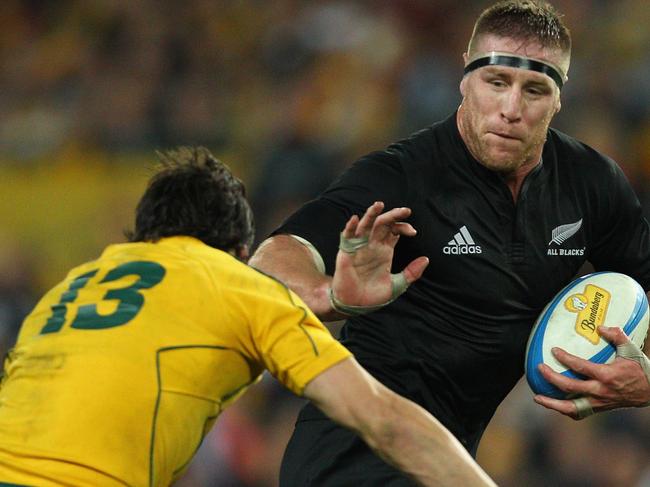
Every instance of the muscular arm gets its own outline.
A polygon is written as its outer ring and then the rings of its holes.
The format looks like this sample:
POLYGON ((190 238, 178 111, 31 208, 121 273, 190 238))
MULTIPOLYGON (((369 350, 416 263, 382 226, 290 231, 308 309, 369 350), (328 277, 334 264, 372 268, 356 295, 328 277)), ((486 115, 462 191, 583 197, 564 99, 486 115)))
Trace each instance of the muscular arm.
POLYGON ((265 240, 259 247, 249 262, 250 265, 282 281, 302 298, 312 311, 321 319, 326 321, 342 318, 330 306, 328 295, 328 289, 332 278, 319 271, 308 248, 289 235, 276 235, 265 240))
POLYGON ((337 254, 334 274, 331 278, 319 271, 310 250, 291 236, 277 235, 263 242, 251 260, 250 265, 279 279, 300 296, 319 318, 325 321, 344 317, 333 309, 329 294, 329 287, 338 301, 346 306, 346 311, 355 308, 368 309, 380 307, 388 303, 406 289, 406 287, 421 277, 429 261, 425 256, 416 258, 406 266, 399 277, 404 285, 399 287, 399 292, 394 289, 391 268, 395 246, 401 236, 413 237, 417 232, 411 225, 402 221, 410 216, 411 210, 405 207, 393 208, 383 213, 384 206, 383 202, 374 202, 360 219, 356 214, 350 218, 342 230, 342 237, 352 248, 342 247, 337 254))
POLYGON ((374 451, 386 461, 398 468, 424 486, 455 487, 463 485, 479 487, 496 485, 448 430, 420 406, 394 393, 370 376, 353 358, 349 358, 325 371, 310 382, 304 390, 304 395, 335 421, 359 434, 374 451))

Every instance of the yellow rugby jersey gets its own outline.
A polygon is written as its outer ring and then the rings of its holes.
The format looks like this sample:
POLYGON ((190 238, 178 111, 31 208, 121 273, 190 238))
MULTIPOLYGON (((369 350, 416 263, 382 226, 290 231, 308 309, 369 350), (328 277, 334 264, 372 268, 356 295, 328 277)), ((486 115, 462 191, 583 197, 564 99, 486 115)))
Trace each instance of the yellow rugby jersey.
POLYGON ((181 474, 219 413, 258 379, 265 368, 297 395, 312 378, 350 355, 295 294, 280 283, 231 257, 190 237, 172 237, 156 242, 109 245, 98 260, 74 268, 62 282, 45 295, 22 325, 16 346, 5 363, 5 375, 0 390, 0 481, 42 486, 149 486, 168 485, 181 474))

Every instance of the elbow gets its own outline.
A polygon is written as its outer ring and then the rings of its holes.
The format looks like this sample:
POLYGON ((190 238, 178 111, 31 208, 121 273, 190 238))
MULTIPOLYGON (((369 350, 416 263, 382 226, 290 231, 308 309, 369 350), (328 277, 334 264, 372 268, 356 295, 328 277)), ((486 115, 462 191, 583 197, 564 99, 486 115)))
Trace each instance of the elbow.
POLYGON ((270 237, 262 242, 258 247, 254 254, 251 257, 248 262, 250 266, 260 270, 264 270, 268 267, 268 263, 272 261, 269 254, 273 252, 274 243, 273 240, 274 237, 270 237))

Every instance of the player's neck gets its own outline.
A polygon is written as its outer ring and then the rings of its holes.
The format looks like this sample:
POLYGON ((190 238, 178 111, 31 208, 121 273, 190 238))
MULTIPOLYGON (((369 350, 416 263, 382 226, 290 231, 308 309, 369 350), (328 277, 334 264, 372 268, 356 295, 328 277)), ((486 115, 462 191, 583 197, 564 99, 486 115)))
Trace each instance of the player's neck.
POLYGON ((526 178, 541 162, 541 153, 538 157, 534 158, 528 162, 526 162, 516 169, 511 172, 505 173, 502 174, 504 181, 510 190, 514 201, 517 202, 522 187, 526 178))

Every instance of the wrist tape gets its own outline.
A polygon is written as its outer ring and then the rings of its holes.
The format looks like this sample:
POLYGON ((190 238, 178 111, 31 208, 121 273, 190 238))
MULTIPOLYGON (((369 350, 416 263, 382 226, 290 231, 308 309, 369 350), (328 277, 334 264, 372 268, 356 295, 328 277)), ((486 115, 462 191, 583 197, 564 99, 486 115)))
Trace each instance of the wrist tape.
POLYGON ((402 271, 396 274, 391 274, 391 288, 392 286, 391 298, 387 301, 378 305, 366 306, 354 306, 343 303, 335 296, 332 288, 330 287, 328 292, 330 303, 333 309, 338 312, 350 316, 356 316, 366 314, 377 310, 393 302, 398 297, 408 289, 408 283, 402 271))
MULTIPOLYGON (((650 360, 637 345, 636 345, 630 341, 621 345, 617 345, 617 356, 623 358, 637 362, 641 367, 649 383, 650 383, 650 360)), ((649 402, 641 406, 643 407, 650 406, 650 402, 649 402)))

